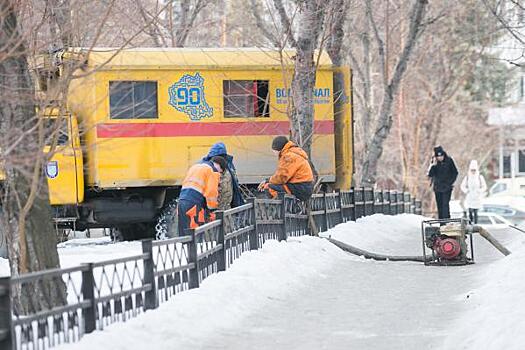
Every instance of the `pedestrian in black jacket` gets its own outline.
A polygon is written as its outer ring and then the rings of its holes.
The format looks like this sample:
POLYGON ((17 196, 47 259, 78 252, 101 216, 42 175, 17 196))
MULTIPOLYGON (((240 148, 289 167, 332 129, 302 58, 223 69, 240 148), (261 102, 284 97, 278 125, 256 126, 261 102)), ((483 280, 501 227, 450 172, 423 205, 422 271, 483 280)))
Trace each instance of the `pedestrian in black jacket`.
POLYGON ((443 219, 450 218, 450 214, 449 203, 454 182, 455 182, 458 175, 458 171, 452 158, 448 156, 441 146, 434 147, 434 154, 431 165, 429 169, 428 175, 432 180, 433 188, 437 204, 438 214, 439 219, 443 219))

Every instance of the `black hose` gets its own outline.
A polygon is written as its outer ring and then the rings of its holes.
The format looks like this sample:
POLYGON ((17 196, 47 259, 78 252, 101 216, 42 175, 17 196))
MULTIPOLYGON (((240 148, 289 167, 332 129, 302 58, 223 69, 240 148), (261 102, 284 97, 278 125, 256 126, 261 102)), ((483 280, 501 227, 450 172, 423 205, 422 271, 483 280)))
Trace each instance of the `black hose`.
MULTIPOLYGON (((365 257, 366 259, 370 259, 382 261, 406 261, 425 262, 424 256, 399 256, 379 254, 370 252, 350 245, 334 239, 328 236, 327 240, 341 249, 349 253, 356 255, 365 257)), ((431 261, 433 257, 428 256, 426 261, 431 261)))

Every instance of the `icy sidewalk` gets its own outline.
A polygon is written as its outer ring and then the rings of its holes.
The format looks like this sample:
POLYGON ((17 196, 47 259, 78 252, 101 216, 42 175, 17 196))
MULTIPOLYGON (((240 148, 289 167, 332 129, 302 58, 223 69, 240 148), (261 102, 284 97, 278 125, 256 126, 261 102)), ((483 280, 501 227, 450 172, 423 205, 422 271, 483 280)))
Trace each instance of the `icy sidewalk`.
MULTIPOLYGON (((366 261, 354 258, 336 261, 329 273, 306 281, 300 291, 291 297, 279 298, 263 310, 245 318, 243 330, 234 329, 226 330, 197 348, 202 349, 380 349, 522 349, 525 342, 522 330, 525 325, 525 311, 520 301, 525 292, 523 277, 525 266, 524 236, 512 231, 493 233, 514 251, 514 255, 504 258, 482 239, 475 237, 476 265, 455 267, 426 267, 422 264, 366 261)), ((423 218, 412 215, 392 217, 376 215, 337 227, 326 234, 352 245, 378 253, 398 255, 413 255, 421 253, 420 223, 423 218)))
POLYGON ((375 350, 414 349, 439 349, 447 333, 448 325, 458 316, 462 309, 460 300, 452 300, 468 289, 468 279, 462 278, 467 271, 448 271, 435 269, 430 273, 422 264, 379 262, 359 260, 347 261, 341 259, 335 263, 329 273, 306 281, 302 289, 291 297, 278 297, 266 308, 244 320, 242 330, 233 329, 223 332, 197 349, 207 349, 371 349, 375 350))
POLYGON ((305 281, 313 280, 324 275, 337 260, 347 259, 347 255, 327 241, 311 237, 290 238, 287 242, 268 241, 261 250, 247 252, 226 271, 209 277, 202 283, 200 288, 181 293, 155 310, 143 314, 125 323, 119 323, 109 326, 103 331, 87 335, 77 344, 65 345, 59 349, 110 349, 114 350, 151 349, 192 349, 201 348, 207 338, 234 330, 243 329, 244 316, 261 312, 276 300, 283 298, 295 298, 305 281))

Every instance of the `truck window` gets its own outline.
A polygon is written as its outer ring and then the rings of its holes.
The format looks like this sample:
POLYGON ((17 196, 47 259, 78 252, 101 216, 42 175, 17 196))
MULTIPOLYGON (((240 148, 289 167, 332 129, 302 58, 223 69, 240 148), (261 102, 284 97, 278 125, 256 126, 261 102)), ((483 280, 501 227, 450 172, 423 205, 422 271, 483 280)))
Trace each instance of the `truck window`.
POLYGON ((110 119, 154 119, 158 118, 157 103, 157 82, 149 81, 109 81, 110 107, 110 119))
POLYGON ((67 121, 63 116, 58 118, 43 118, 44 125, 45 139, 45 145, 51 146, 56 137, 56 143, 58 146, 67 144, 69 140, 68 134, 67 121))
POLYGON ((224 113, 224 117, 244 117, 248 118, 255 117, 270 117, 270 108, 269 81, 265 80, 224 80, 223 85, 224 113))

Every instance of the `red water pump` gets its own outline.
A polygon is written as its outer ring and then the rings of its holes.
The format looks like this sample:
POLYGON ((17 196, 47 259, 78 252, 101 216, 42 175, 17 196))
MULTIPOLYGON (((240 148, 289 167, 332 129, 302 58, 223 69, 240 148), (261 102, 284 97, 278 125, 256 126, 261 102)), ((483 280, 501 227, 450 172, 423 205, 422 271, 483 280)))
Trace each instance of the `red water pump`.
POLYGON ((457 239, 451 238, 443 238, 437 237, 434 242, 433 249, 438 257, 446 259, 453 259, 457 257, 461 252, 461 248, 460 244, 457 239))
POLYGON ((422 222, 423 257, 426 265, 462 265, 474 263, 472 235, 467 221, 463 219, 443 219, 439 220, 426 220, 422 222), (428 254, 430 249, 430 255, 428 254))

